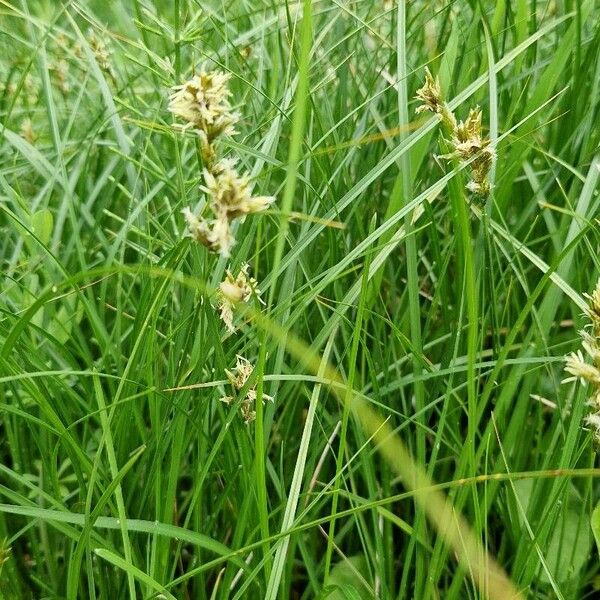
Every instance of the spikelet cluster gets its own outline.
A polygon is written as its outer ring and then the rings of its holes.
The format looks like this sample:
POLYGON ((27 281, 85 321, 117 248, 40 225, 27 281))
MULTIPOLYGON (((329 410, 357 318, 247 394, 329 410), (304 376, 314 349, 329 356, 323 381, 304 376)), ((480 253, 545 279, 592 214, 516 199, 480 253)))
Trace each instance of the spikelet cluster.
POLYGON ((255 278, 249 275, 249 265, 244 262, 237 276, 234 276, 230 270, 227 270, 225 280, 220 284, 218 292, 218 307, 221 318, 229 332, 234 333, 235 329, 233 322, 234 312, 236 305, 243 303, 248 303, 253 296, 260 302, 261 293, 255 278))
POLYGON ((204 166, 202 191, 206 194, 212 215, 207 218, 201 215, 196 215, 187 207, 183 212, 187 228, 187 235, 214 252, 228 258, 235 241, 231 228, 232 220, 263 211, 275 201, 271 196, 253 196, 250 175, 237 171, 235 159, 218 158, 216 142, 221 135, 231 136, 236 133, 234 127, 239 117, 230 104, 231 93, 228 87, 230 75, 224 72, 200 70, 198 74, 184 84, 173 87, 169 100, 169 109, 172 114, 185 122, 181 129, 194 131, 198 136, 200 143, 200 152, 204 166))
MULTIPOLYGON (((71 71, 74 57, 80 59, 84 57, 84 51, 82 45, 78 42, 73 43, 67 35, 60 33, 53 42, 51 56, 55 58, 50 63, 48 68, 51 75, 53 83, 65 97, 72 91, 71 81, 73 77, 71 71)), ((91 27, 87 29, 86 36, 87 43, 94 56, 97 64, 101 71, 113 81, 116 81, 116 76, 111 59, 111 52, 108 40, 99 36, 91 27)), ((82 66, 75 63, 80 69, 82 66)))
POLYGON ((228 85, 230 74, 219 71, 201 71, 188 81, 172 88, 169 100, 169 110, 177 117, 185 121, 184 129, 194 129, 201 139, 206 158, 211 158, 212 144, 219 135, 231 135, 235 133, 234 125, 239 120, 239 115, 233 111, 229 99, 231 95, 228 85))
POLYGON ((38 102, 40 93, 40 81, 33 75, 31 71, 24 75, 21 70, 20 60, 15 60, 11 66, 11 73, 5 86, 0 85, 0 96, 5 96, 8 101, 14 105, 16 114, 22 115, 18 130, 18 133, 28 144, 33 145, 39 137, 40 133, 39 128, 35 126, 32 118, 35 106, 38 102))
MULTIPOLYGON (((37 79, 33 77, 29 71, 24 77, 22 86, 20 99, 27 109, 37 104, 39 97, 40 89, 40 85, 37 79)), ((3 93, 12 98, 16 95, 19 90, 17 85, 14 81, 9 83, 3 91, 3 93)))
POLYGON ((56 85, 63 95, 67 95, 71 91, 71 87, 69 79, 69 70, 70 70, 68 61, 64 58, 60 58, 49 64, 49 71, 53 74, 56 85))
MULTIPOLYGON (((231 93, 228 86, 230 75, 220 71, 208 71, 201 69, 192 79, 171 89, 168 108, 173 115, 185 123, 179 129, 194 132, 199 139, 199 152, 203 163, 201 191, 205 194, 210 215, 197 215, 189 207, 182 210, 186 225, 186 235, 213 252, 229 258, 235 240, 231 226, 233 221, 251 214, 265 211, 275 200, 269 196, 253 196, 251 176, 238 170, 234 159, 219 157, 218 141, 221 136, 235 136, 235 126, 239 119, 230 102, 231 93)), ((217 311, 227 330, 235 334, 234 315, 236 307, 253 299, 261 303, 261 293, 256 279, 249 274, 249 266, 244 263, 235 276, 229 268, 217 291, 217 311)), ((248 387, 240 404, 239 413, 246 424, 255 420, 257 394, 255 384, 246 386, 254 368, 248 359, 237 355, 235 368, 226 371, 226 376, 233 390, 233 395, 223 395, 220 400, 227 405, 231 404, 242 389, 248 387)), ((262 394, 263 400, 274 400, 269 396, 262 394)))
MULTIPOLYGON (((252 374, 254 368, 250 362, 244 357, 237 355, 236 365, 233 370, 226 370, 226 374, 230 384, 234 392, 240 392, 246 385, 252 374)), ((249 424, 256 418, 255 405, 257 397, 256 386, 254 383, 248 387, 240 406, 240 413, 245 423, 249 424)), ((227 405, 231 404, 236 398, 232 395, 224 395, 220 400, 227 405)), ((273 397, 263 394, 262 401, 273 401, 273 397)))
POLYGON ((422 103, 416 109, 417 114, 428 111, 433 112, 446 125, 448 129, 453 130, 456 126, 456 119, 446 103, 443 99, 440 82, 437 76, 434 78, 427 66, 425 72, 425 81, 423 86, 417 90, 415 98, 422 103))
POLYGON ((93 29, 89 28, 87 33, 88 41, 90 48, 94 54, 95 59, 100 69, 112 79, 116 79, 115 73, 111 61, 111 51, 106 40, 98 36, 93 29))
POLYGON ((457 160, 469 165, 471 178, 466 187, 471 192, 481 197, 487 197, 492 189, 488 177, 495 155, 490 139, 482 136, 482 113, 478 106, 471 109, 466 120, 459 122, 443 98, 439 78, 433 77, 430 71, 426 69, 425 83, 416 93, 416 97, 421 103, 416 110, 417 114, 428 110, 437 115, 449 137, 445 142, 450 147, 450 152, 440 157, 446 160, 457 160))
POLYGON ((19 132, 20 136, 24 138, 30 145, 34 144, 38 137, 36 132, 35 132, 32 120, 29 118, 25 118, 21 123, 19 132))
MULTIPOLYGON (((249 275, 249 264, 243 263, 236 277, 228 268, 224 281, 219 286, 217 293, 219 314, 227 329, 231 333, 235 333, 236 329, 233 322, 235 307, 242 303, 247 303, 253 298, 262 304, 261 291, 255 278, 249 275)), ((254 369, 250 361, 237 354, 235 369, 226 371, 226 376, 235 392, 239 392, 245 385, 254 369)), ((256 414, 255 408, 257 396, 255 385, 252 385, 246 392, 239 409, 240 415, 247 425, 255 420, 256 414)), ((229 406, 236 397, 225 395, 220 400, 229 406)), ((263 393, 262 400, 274 401, 272 397, 263 393)))
POLYGON ((585 295, 588 300, 588 305, 586 313, 590 320, 590 325, 588 329, 581 332, 583 353, 581 349, 566 356, 564 369, 569 376, 562 381, 566 383, 578 380, 590 388, 588 403, 592 409, 586 418, 586 422, 594 431, 597 439, 600 440, 600 279, 591 295, 585 295))
MULTIPOLYGON (((217 293, 219 315, 225 326, 230 333, 235 333, 236 329, 234 325, 234 312, 236 307, 241 304, 250 302, 253 298, 262 304, 261 291, 255 278, 249 275, 249 264, 243 263, 236 277, 228 268, 224 281, 219 286, 217 293)), ((235 368, 231 371, 226 370, 227 378, 235 391, 239 392, 244 386, 252 373, 254 368, 248 359, 238 355, 235 368)), ((255 420, 256 415, 255 408, 257 397, 255 385, 252 385, 246 392, 239 409, 240 415, 247 425, 255 420)), ((234 400, 234 396, 225 395, 220 400, 228 405, 234 400)), ((273 401, 273 398, 263 393, 262 397, 263 401, 268 400, 273 401)))
POLYGON ((589 317, 595 335, 600 337, 600 279, 594 290, 591 294, 584 294, 588 302, 587 316, 589 317))
MULTIPOLYGON (((33 110, 39 102, 43 85, 40 79, 35 74, 35 69, 31 68, 27 75, 22 75, 22 59, 16 57, 12 64, 9 81, 4 89, 0 89, 0 94, 4 94, 11 99, 15 106, 15 111, 24 115, 20 125, 19 132, 20 136, 30 144, 34 144, 44 132, 39 119, 35 116, 38 111, 33 110)), ((49 37, 47 42, 48 58, 47 70, 52 87, 57 89, 65 98, 74 91, 72 82, 77 81, 77 75, 73 71, 77 69, 82 70, 87 67, 80 62, 84 55, 82 45, 78 42, 74 42, 65 34, 61 32, 55 38, 49 37)), ((110 51, 108 45, 90 28, 87 32, 87 39, 101 69, 115 79, 114 71, 110 59, 110 51)))

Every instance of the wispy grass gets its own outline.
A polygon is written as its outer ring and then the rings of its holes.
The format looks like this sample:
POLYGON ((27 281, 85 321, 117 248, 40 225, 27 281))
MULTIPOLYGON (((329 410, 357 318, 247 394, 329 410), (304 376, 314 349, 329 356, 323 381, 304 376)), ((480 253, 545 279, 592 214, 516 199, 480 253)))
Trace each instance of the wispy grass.
POLYGON ((585 423, 587 390, 562 383, 564 356, 578 347, 588 292, 598 280, 600 11, 593 0, 574 2, 275 2, 167 0, 40 2, 0 1, 0 153, 0 254, 3 274, 0 301, 0 599, 33 598, 478 598, 582 598, 597 595, 598 557, 590 518, 598 499, 596 447, 585 423), (189 79, 201 65, 230 73, 231 102, 241 115, 236 138, 222 138, 218 151, 251 175, 256 193, 277 196, 270 210, 231 223, 236 242, 226 259, 185 238, 184 207, 200 212, 205 201, 197 135, 178 131, 167 108, 169 89, 189 79), (460 120, 477 104, 495 155, 487 200, 466 191, 470 164, 440 159, 449 138, 436 117, 416 114, 415 91, 423 85, 426 67, 439 76, 444 98, 460 120), (229 268, 235 274, 247 262, 267 303, 235 306, 232 333, 219 318, 217 290, 229 268), (241 354, 255 369, 228 404, 218 400, 231 392, 226 376, 241 354), (239 414, 248 389, 256 393, 256 420, 247 425, 239 414))

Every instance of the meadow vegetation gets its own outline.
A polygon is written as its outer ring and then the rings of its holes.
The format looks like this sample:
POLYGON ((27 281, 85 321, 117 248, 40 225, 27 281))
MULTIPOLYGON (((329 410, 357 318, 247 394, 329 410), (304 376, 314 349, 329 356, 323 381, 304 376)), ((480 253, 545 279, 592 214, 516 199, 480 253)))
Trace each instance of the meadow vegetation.
POLYGON ((600 595, 600 519, 597 457, 600 426, 600 261, 599 257, 600 95, 600 7, 595 0, 234 0, 0 0, 0 600, 264 599, 584 599, 600 595))

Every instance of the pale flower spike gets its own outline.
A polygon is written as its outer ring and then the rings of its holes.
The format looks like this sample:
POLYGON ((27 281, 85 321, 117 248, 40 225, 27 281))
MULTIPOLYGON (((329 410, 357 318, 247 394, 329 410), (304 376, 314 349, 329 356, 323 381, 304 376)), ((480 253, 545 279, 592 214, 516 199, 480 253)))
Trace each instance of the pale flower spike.
POLYGON ((231 93, 228 88, 230 74, 219 71, 210 71, 200 70, 200 72, 182 85, 174 86, 169 99, 169 110, 176 116, 187 122, 184 128, 194 128, 206 144, 211 144, 218 135, 231 135, 235 134, 234 125, 238 119, 237 113, 233 112, 229 100, 231 93))
POLYGON ((232 248, 236 241, 231 231, 229 223, 226 216, 220 215, 216 219, 212 221, 212 228, 211 235, 209 240, 211 245, 208 247, 214 252, 219 253, 222 257, 226 258, 230 257, 232 248))
POLYGON ((187 228, 187 236, 204 245, 208 245, 208 240, 210 233, 210 228, 208 223, 204 218, 195 216, 189 207, 187 207, 182 210, 187 228))
POLYGON ((250 179, 248 175, 239 175, 235 169, 233 161, 225 159, 218 162, 211 171, 204 169, 205 191, 209 194, 212 211, 218 215, 226 215, 229 220, 265 210, 275 201, 274 197, 252 196, 251 191, 250 179))
POLYGON ((594 385, 600 385, 600 371, 594 366, 586 363, 583 355, 580 350, 579 350, 566 356, 564 370, 573 376, 563 380, 564 383, 574 381, 578 379, 583 383, 590 383, 594 385))
POLYGON ((110 51, 105 41, 96 35, 93 29, 89 27, 88 32, 88 42, 89 46, 93 52, 97 63, 101 70, 110 76, 114 81, 115 75, 110 58, 110 51))
MULTIPOLYGON (((210 220, 194 215, 188 207, 183 212, 187 227, 187 235, 213 252, 228 258, 235 239, 231 230, 231 221, 249 214, 261 212, 269 208, 276 198, 268 196, 252 196, 252 186, 248 174, 239 174, 235 167, 235 161, 230 159, 218 160, 214 142, 221 135, 235 135, 234 125, 240 116, 232 110, 229 100, 231 94, 228 85, 231 75, 222 71, 202 71, 183 84, 171 88, 168 107, 171 113, 186 122, 182 129, 193 129, 201 139, 200 152, 204 165, 203 173, 204 183, 200 188, 208 195, 208 202, 214 218, 210 220)), ((227 309, 223 317, 228 317, 227 309)))
POLYGON ((417 107, 416 112, 418 114, 426 111, 430 111, 437 115, 440 120, 447 130, 451 131, 455 129, 457 125, 455 117, 443 98, 439 77, 434 78, 427 66, 425 69, 425 83, 416 93, 416 98, 423 103, 417 107))
POLYGON ((468 117, 465 121, 458 122, 443 98, 439 78, 433 77, 430 71, 426 67, 425 82, 424 86, 417 91, 416 96, 422 103, 416 110, 417 114, 428 110, 438 115, 442 123, 445 133, 451 137, 446 143, 451 147, 451 152, 440 157, 449 160, 458 160, 464 163, 468 162, 471 173, 471 179, 466 186, 469 191, 482 197, 487 197, 492 189, 488 177, 495 155, 490 139, 482 137, 482 113, 478 106, 470 110, 468 117))
POLYGON ((257 285, 256 279, 248 275, 249 265, 243 264, 236 278, 234 277, 230 270, 227 270, 225 280, 220 284, 218 294, 219 301, 218 306, 221 318, 229 332, 234 333, 233 316, 235 306, 240 303, 247 303, 254 296, 261 302, 261 292, 257 285))
POLYGON ((591 294, 584 294, 584 295, 588 301, 588 309, 587 313, 592 323, 595 335, 600 337, 600 280, 599 280, 594 290, 591 294))
POLYGON ((592 333, 581 331, 582 341, 582 346, 593 364, 587 363, 581 349, 566 356, 564 370, 571 376, 564 379, 562 383, 577 381, 588 384, 592 389, 587 404, 592 407, 592 412, 585 418, 585 422, 594 432, 597 441, 600 441, 600 316, 600 279, 591 295, 585 294, 588 301, 588 308, 586 313, 592 322, 592 333))
POLYGON ((487 196, 490 191, 490 185, 487 179, 495 154, 489 138, 482 138, 482 111, 477 107, 471 110, 466 121, 457 124, 451 143, 454 148, 454 156, 460 160, 465 162, 473 159, 470 165, 472 173, 472 180, 466 185, 469 190, 481 196, 487 196))
POLYGON ((33 124, 30 118, 27 118, 22 121, 20 128, 20 134, 31 146, 36 141, 37 135, 34 129, 33 124))
POLYGON ((416 110, 417 113, 428 111, 438 114, 441 112, 443 104, 441 88, 438 76, 434 77, 427 66, 425 69, 425 82, 422 88, 418 89, 416 93, 416 98, 421 100, 422 104, 416 110))
MULTIPOLYGON (((240 391, 246 384, 254 369, 251 363, 244 357, 237 355, 236 360, 236 367, 232 370, 226 370, 226 375, 234 391, 240 391)), ((257 396, 255 385, 252 385, 248 390, 240 406, 240 413, 245 423, 248 424, 256 419, 255 404, 257 396)), ((227 395, 220 398, 220 401, 228 405, 234 401, 236 397, 227 395)), ((273 398, 263 393, 263 401, 269 401, 273 402, 273 398)))
POLYGON ((186 236, 203 245, 212 251, 218 253, 224 257, 229 257, 231 249, 235 242, 234 238, 230 231, 229 224, 226 218, 218 218, 209 222, 202 217, 198 217, 194 215, 190 208, 187 207, 182 210, 186 224, 186 236))
POLYGON ((582 339, 582 346, 592 361, 595 366, 596 367, 600 368, 600 349, 598 346, 596 337, 584 330, 580 332, 582 339))
POLYGON ((596 437, 600 437, 600 414, 591 414, 585 417, 586 425, 593 429, 596 437))

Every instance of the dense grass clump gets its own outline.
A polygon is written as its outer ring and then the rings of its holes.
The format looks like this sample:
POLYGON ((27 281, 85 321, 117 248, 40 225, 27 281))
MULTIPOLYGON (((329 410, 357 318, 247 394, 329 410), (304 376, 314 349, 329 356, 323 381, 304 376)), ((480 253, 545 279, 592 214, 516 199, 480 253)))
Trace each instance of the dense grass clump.
POLYGON ((7 0, 0 3, 0 599, 226 599, 591 598, 600 593, 597 441, 600 421, 599 278, 600 6, 594 0, 434 1, 115 0, 7 0))

